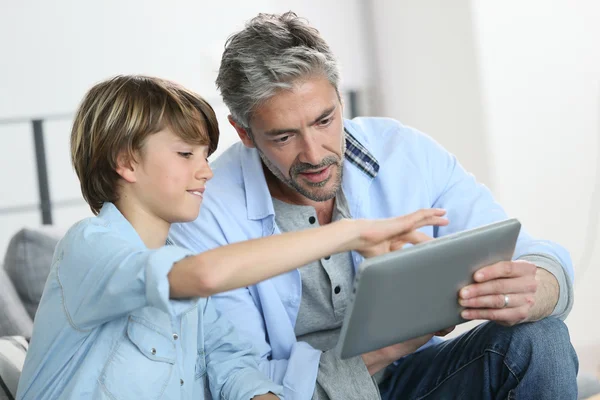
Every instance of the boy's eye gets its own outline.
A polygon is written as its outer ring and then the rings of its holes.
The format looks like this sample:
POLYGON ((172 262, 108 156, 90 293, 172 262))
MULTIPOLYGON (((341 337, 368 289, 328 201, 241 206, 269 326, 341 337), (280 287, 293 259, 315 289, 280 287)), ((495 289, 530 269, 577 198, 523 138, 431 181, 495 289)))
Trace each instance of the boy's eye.
POLYGON ((192 152, 178 152, 178 154, 182 157, 186 158, 190 158, 193 154, 192 152))

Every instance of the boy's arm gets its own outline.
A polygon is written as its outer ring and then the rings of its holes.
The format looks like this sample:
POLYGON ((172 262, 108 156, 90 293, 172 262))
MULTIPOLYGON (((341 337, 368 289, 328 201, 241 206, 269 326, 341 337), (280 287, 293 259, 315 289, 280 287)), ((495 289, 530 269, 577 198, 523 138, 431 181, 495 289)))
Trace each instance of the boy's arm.
POLYGON ((202 310, 202 324, 204 343, 199 343, 199 348, 204 348, 209 385, 213 398, 218 399, 224 398, 231 399, 250 399, 256 396, 271 393, 282 398, 283 388, 269 380, 267 376, 258 369, 258 355, 250 343, 240 340, 232 324, 225 317, 220 317, 215 309, 210 297, 202 310))
POLYGON ((124 316, 135 310, 148 306, 156 307, 173 316, 188 309, 195 300, 173 301, 169 299, 169 283, 167 275, 175 263, 191 254, 191 252, 175 246, 167 246, 154 250, 149 250, 141 246, 136 246, 104 225, 82 223, 71 230, 56 248, 54 259, 56 264, 57 278, 62 293, 64 310, 71 325, 77 330, 87 330, 111 320, 124 316))

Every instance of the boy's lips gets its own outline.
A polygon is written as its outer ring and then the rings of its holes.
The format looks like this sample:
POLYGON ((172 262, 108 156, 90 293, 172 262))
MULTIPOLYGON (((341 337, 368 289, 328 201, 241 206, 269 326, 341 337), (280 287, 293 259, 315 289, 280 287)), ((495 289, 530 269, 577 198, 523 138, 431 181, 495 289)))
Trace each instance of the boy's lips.
POLYGON ((187 192, 193 195, 198 196, 202 198, 205 190, 205 188, 197 188, 199 189, 195 189, 187 190, 187 192))

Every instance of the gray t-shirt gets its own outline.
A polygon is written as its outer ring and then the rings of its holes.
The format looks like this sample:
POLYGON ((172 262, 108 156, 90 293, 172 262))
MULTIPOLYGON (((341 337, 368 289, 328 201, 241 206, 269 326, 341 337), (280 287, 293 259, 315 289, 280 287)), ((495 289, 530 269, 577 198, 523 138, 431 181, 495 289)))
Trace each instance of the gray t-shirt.
MULTIPOLYGON (((302 281, 302 298, 295 326, 295 333, 298 341, 303 341, 322 351, 315 392, 312 398, 321 400, 358 398, 367 400, 380 398, 378 389, 360 356, 342 360, 336 355, 334 349, 338 341, 348 301, 348 296, 353 285, 354 269, 350 252, 331 255, 320 260, 306 265, 299 269, 302 281)), ((311 206, 294 205, 273 199, 277 225, 282 232, 302 230, 319 226, 316 210, 311 206)), ((351 217, 345 197, 340 189, 337 195, 331 221, 351 217)))

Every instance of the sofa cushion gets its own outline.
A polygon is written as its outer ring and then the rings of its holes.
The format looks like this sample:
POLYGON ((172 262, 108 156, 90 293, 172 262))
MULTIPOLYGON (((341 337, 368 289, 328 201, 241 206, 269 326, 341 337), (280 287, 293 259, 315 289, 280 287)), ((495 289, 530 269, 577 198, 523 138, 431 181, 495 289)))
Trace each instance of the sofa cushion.
POLYGON ((0 400, 10 399, 11 400, 16 397, 17 386, 20 377, 28 347, 28 341, 23 337, 17 335, 12 337, 0 337, 0 400))
POLYGON ((0 337, 4 336, 21 335, 30 337, 32 332, 33 323, 31 318, 28 314, 21 301, 12 283, 4 269, 0 267, 0 337))
POLYGON ((25 228, 16 233, 9 242, 4 261, 4 267, 14 286, 29 316, 33 319, 39 303, 51 265, 55 247, 64 232, 54 227, 43 227, 35 229, 25 228))

